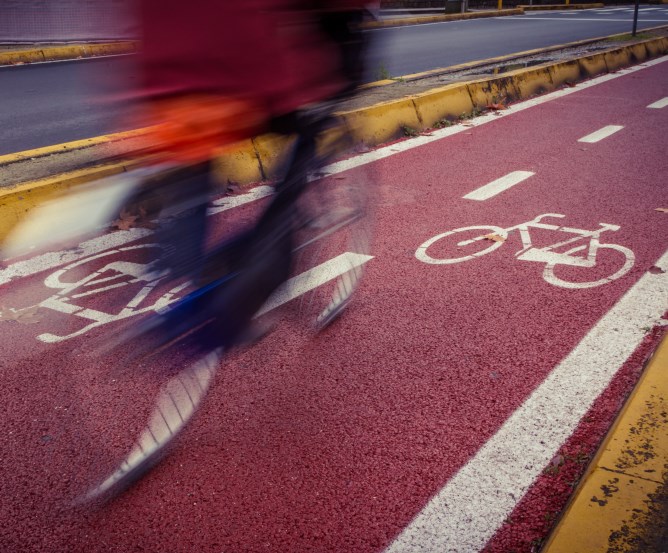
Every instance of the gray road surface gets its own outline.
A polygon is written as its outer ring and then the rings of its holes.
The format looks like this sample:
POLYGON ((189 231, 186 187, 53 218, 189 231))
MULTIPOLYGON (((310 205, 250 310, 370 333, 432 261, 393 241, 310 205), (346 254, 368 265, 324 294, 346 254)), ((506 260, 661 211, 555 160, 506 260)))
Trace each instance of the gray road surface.
MULTIPOLYGON (((112 58, 0 68, 0 155, 128 129, 131 124, 127 115, 127 104, 114 99, 132 88, 138 81, 138 74, 132 67, 131 57, 112 58)), ((419 25, 372 31, 378 40, 370 70, 369 81, 385 75, 398 76, 558 44, 630 31, 632 26, 632 5, 594 10, 553 12, 534 12, 527 15, 419 25)), ((641 7, 639 29, 668 24, 668 6, 645 6, 641 7)))

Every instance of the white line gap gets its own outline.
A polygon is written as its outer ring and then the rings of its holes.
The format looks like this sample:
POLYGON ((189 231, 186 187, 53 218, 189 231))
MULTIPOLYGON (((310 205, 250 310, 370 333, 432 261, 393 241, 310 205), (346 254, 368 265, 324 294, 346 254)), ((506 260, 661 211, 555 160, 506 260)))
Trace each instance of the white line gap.
POLYGON ((463 196, 464 199, 483 201, 489 199, 514 186, 534 175, 534 172, 526 171, 514 171, 481 187, 463 196))
POLYGON ((668 97, 664 97, 664 98, 653 103, 647 106, 647 108, 658 109, 668 106, 668 97))
POLYGON ((591 143, 595 143, 600 141, 623 129, 623 126, 615 125, 608 125, 578 140, 578 142, 591 143))

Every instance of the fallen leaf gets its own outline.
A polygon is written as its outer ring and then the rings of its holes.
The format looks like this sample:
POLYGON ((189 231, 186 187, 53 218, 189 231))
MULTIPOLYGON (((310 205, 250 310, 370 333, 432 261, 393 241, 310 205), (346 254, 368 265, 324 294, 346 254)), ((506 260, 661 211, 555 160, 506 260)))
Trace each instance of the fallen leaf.
POLYGON ((568 81, 564 83, 566 85, 564 86, 571 87, 575 87, 576 85, 575 83, 569 82, 568 81))
POLYGON ((41 322, 42 318, 39 313, 39 306, 34 306, 22 309, 17 309, 0 306, 0 321, 14 321, 23 324, 33 324, 41 322))
POLYGON ((496 111, 501 110, 507 109, 506 106, 502 103, 493 103, 486 106, 487 109, 496 111))
POLYGON ((652 266, 648 271, 649 273, 654 274, 664 274, 666 271, 657 266, 652 266))
POLYGON ((656 208, 655 210, 660 212, 667 213, 668 213, 668 208, 656 208))
POLYGON ((124 230, 126 231, 136 226, 135 223, 139 217, 137 215, 133 215, 128 211, 124 208, 122 209, 118 219, 112 222, 111 226, 116 228, 120 230, 124 230))
POLYGON ((563 455, 557 454, 552 459, 550 463, 552 467, 557 467, 563 464, 565 460, 563 455))
POLYGON ((507 239, 497 234, 492 233, 490 234, 484 235, 484 237, 483 238, 491 241, 498 242, 503 242, 507 239))
POLYGON ((242 192, 244 192, 239 184, 239 183, 232 181, 228 179, 227 189, 226 190, 227 194, 238 194, 242 192))

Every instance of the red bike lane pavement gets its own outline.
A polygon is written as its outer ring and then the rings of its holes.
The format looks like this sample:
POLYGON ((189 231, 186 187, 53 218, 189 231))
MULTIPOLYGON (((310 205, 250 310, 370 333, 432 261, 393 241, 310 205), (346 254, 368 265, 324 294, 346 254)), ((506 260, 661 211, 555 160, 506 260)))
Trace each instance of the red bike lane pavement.
MULTIPOLYGON (((86 325, 78 314, 56 311, 43 304, 35 324, 0 321, 3 347, 1 396, 5 409, 2 440, 2 549, 10 551, 383 551, 472 551, 482 549, 574 428, 560 426, 578 407, 585 414, 591 404, 585 372, 598 370, 607 350, 630 335, 613 329, 638 313, 651 313, 632 336, 631 352, 668 307, 665 276, 668 229, 668 196, 665 139, 668 108, 647 108, 668 95, 667 63, 658 63, 523 109, 486 117, 488 122, 434 132, 432 141, 413 148, 410 140, 385 147, 388 156, 371 164, 377 178, 373 253, 361 288, 346 315, 316 337, 290 315, 291 303, 281 310, 278 328, 255 347, 232 354, 223 364, 202 409, 169 457, 130 491, 95 511, 71 507, 68 503, 125 450, 144 422, 137 405, 149 405, 160 369, 109 370, 114 360, 87 355, 104 336, 116 334, 124 323, 110 323, 68 340, 46 343, 37 336, 64 336, 86 325), (659 291, 629 301, 584 360, 582 379, 558 389, 552 411, 533 413, 527 400, 565 359, 590 338, 593 327, 646 278, 657 279, 659 291), (554 276, 580 286, 560 287, 546 274, 546 263, 523 259, 521 233, 538 249, 599 228, 603 223, 620 227, 600 232, 600 247, 593 267, 556 266, 554 276), (480 235, 479 230, 443 237, 424 251, 433 259, 463 257, 500 243, 495 250, 459 263, 424 263, 414 254, 429 238, 456 229, 483 225, 491 235, 548 214, 540 222, 568 227, 571 231, 530 227, 466 245, 457 243, 480 235), (485 200, 463 198, 489 183, 520 170, 525 180, 485 200), (501 434, 513 457, 485 453, 496 436, 501 434), (529 429, 511 424, 520 411, 543 422, 529 429), (616 131, 594 143, 579 140, 612 124, 616 131), (487 474, 494 474, 490 490, 484 488, 487 474)), ((43 283, 64 265, 52 261, 48 269, 17 276, 1 285, 2 305, 18 308, 39 304, 55 292, 43 283)), ((116 252, 74 269, 81 276, 113 262, 144 262, 149 248, 116 252)), ((112 313, 126 288, 76 298, 77 305, 112 313)), ((349 169, 331 178, 338 183, 354 180, 360 169, 349 169)), ((234 214, 225 213, 212 219, 220 226, 234 214)), ((0 272, 9 275, 15 261, 9 260, 0 272)), ((595 240, 587 237, 560 252, 595 240)))

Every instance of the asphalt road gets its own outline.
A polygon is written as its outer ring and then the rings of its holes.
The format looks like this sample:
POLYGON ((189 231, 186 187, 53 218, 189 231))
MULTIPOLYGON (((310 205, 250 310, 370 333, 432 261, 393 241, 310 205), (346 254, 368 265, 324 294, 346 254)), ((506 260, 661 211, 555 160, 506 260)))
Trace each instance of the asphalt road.
MULTIPOLYGON (((52 63, 29 66, 0 68, 0 155, 128 129, 132 126, 127 115, 127 105, 109 99, 130 89, 138 78, 129 58, 111 58, 66 63, 52 63)), ((553 45, 629 31, 632 25, 632 7, 616 7, 597 10, 531 13, 523 16, 504 17, 412 26, 372 31, 377 39, 376 51, 371 62, 369 81, 386 75, 397 76, 553 45)), ((640 13, 639 29, 668 24, 668 8, 660 6, 643 6, 640 13)))
MULTIPOLYGON (((666 309, 668 215, 656 209, 667 205, 665 139, 668 75, 665 58, 595 79, 448 128, 386 146, 339 163, 323 185, 336 187, 358 182, 367 168, 376 175, 373 258, 365 260, 366 274, 347 312, 333 325, 315 337, 297 315, 297 298, 266 314, 278 325, 263 341, 225 359, 199 413, 165 461, 121 497, 98 510, 72 509, 72 500, 118 465, 147 420, 154 395, 183 359, 183 349, 145 364, 125 364, 97 349, 161 303, 170 289, 142 270, 160 254, 147 228, 109 231, 63 251, 6 260, 0 267, 0 291, 4 315, 0 321, 0 426, 0 487, 7 499, 0 503, 0 550, 26 553, 135 551, 397 553, 451 551, 497 553, 534 551, 568 499, 572 484, 591 457, 637 379, 666 309), (546 470, 560 453, 571 464, 556 471, 546 470)), ((262 201, 252 190, 224 199, 230 208, 209 218, 215 233, 248 223, 262 201)))

